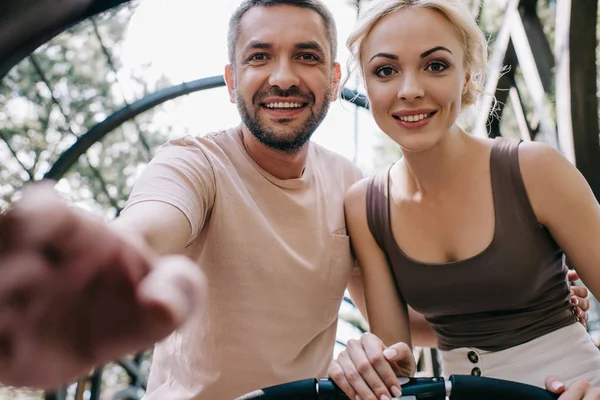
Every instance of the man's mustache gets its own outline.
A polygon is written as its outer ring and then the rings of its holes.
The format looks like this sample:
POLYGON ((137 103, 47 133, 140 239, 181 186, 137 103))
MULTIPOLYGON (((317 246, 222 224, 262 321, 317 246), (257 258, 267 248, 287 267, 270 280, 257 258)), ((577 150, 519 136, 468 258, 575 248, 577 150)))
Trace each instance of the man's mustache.
POLYGON ((291 97, 303 99, 307 103, 315 102, 313 94, 303 93, 298 89, 294 87, 289 89, 284 90, 277 88, 273 88, 267 92, 260 92, 255 95, 253 101, 255 103, 261 103, 263 99, 270 97, 291 97))

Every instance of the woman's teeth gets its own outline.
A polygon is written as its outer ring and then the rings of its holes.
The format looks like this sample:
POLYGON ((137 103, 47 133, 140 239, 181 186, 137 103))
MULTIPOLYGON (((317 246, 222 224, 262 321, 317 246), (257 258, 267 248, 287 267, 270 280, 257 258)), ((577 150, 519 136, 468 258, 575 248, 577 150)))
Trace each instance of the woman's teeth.
POLYGON ((418 122, 433 115, 433 113, 430 113, 426 114, 422 114, 406 116, 401 116, 397 117, 402 121, 407 122, 418 122))

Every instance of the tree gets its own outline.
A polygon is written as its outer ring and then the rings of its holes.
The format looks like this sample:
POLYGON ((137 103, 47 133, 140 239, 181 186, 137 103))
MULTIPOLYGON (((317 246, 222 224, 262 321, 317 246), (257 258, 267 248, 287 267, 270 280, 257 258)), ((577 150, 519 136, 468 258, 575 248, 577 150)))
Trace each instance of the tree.
MULTIPOLYGON (((0 113, 0 137, 5 143, 0 148, 0 158, 10 160, 0 170, 0 207, 10 202, 23 183, 41 179, 60 155, 90 128, 127 104, 131 101, 168 84, 165 79, 152 86, 143 79, 143 69, 125 77, 119 62, 119 55, 128 22, 134 10, 135 6, 124 6, 82 23, 58 36, 38 49, 9 73, 0 84, 0 102, 4 111, 0 113)), ((152 125, 153 116, 160 110, 154 109, 125 124, 109 134, 101 143, 96 143, 67 174, 59 186, 68 198, 78 204, 108 216, 116 214, 123 206, 132 186, 132 178, 140 165, 149 161, 153 148, 165 141, 169 128, 152 125)))
MULTIPOLYGON (((0 209, 6 206, 18 196, 19 189, 26 183, 41 179, 63 152, 93 126, 129 103, 170 84, 165 78, 149 83, 144 76, 144 67, 134 71, 125 71, 119 60, 122 46, 129 21, 135 9, 134 5, 120 7, 73 27, 42 46, 11 70, 0 83, 0 160, 0 209)), ((129 195, 135 174, 151 157, 153 150, 168 138, 171 127, 153 123, 154 116, 162 110, 157 107, 122 125, 90 148, 58 183, 59 190, 71 202, 106 217, 112 217, 120 211, 129 195)), ((122 370, 111 363, 104 370, 103 378, 107 393, 114 392, 128 385, 122 370)), ((38 391, 0 389, 0 399, 40 399, 43 395, 38 391)), ((69 391, 73 397, 74 388, 69 391)))

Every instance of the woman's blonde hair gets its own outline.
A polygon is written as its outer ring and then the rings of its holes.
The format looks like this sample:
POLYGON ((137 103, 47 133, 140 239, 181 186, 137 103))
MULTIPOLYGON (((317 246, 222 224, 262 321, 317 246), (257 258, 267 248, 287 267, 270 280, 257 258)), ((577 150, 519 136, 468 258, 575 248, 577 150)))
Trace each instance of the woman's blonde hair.
POLYGON ((465 92, 462 97, 462 103, 463 107, 474 104, 479 94, 483 93, 483 87, 487 62, 488 52, 487 40, 463 0, 372 0, 362 12, 355 28, 349 37, 346 43, 351 55, 349 66, 349 75, 360 62, 362 53, 363 42, 378 22, 386 16, 396 11, 407 8, 424 8, 433 10, 440 13, 454 25, 459 33, 464 52, 464 67, 470 78, 465 92))

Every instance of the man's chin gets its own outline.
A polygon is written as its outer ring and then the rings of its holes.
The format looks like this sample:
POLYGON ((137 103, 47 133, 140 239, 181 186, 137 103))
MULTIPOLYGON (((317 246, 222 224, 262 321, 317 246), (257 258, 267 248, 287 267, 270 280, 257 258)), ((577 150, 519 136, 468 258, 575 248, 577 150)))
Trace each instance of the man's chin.
POLYGON ((300 134, 296 131, 292 131, 272 130, 267 134, 259 135, 260 136, 255 135, 256 139, 268 147, 272 149, 287 153, 294 153, 300 150, 310 139, 311 135, 308 136, 300 134))

